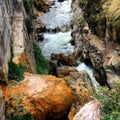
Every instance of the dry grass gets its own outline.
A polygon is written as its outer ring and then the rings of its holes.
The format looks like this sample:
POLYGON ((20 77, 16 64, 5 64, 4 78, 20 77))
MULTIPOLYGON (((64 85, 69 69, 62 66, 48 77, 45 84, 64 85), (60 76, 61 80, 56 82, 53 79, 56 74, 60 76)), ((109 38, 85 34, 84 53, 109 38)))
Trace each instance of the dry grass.
POLYGON ((108 0, 104 9, 105 9, 106 15, 108 22, 109 23, 110 23, 116 28, 120 28, 120 0, 108 0))

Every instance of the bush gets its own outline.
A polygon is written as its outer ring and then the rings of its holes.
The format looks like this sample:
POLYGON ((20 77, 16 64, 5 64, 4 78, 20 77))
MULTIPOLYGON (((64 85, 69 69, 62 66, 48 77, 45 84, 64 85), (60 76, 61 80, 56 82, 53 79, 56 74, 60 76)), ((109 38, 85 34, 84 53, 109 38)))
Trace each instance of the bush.
POLYGON ((99 88, 99 90, 97 94, 96 93, 96 98, 102 103, 101 112, 101 120, 120 120, 120 93, 119 95, 120 91, 120 86, 118 85, 115 89, 111 90, 107 89, 109 88, 103 87, 99 88))
POLYGON ((34 44, 34 52, 36 63, 36 69, 38 74, 42 74, 45 73, 48 68, 48 63, 44 56, 42 54, 40 47, 38 45, 34 44))
POLYGON ((28 14, 31 16, 33 16, 34 12, 34 7, 31 1, 32 0, 23 0, 24 6, 27 13, 28 14))
POLYGON ((11 62, 8 63, 9 67, 8 74, 8 79, 13 80, 19 80, 24 79, 24 66, 23 68, 22 64, 18 64, 18 65, 11 61, 11 62))
POLYGON ((33 116, 29 113, 26 114, 22 116, 15 116, 11 115, 11 120, 34 120, 33 116))
POLYGON ((33 32, 33 27, 34 29, 33 25, 33 22, 31 18, 29 17, 28 16, 25 20, 25 22, 28 33, 29 34, 33 32))

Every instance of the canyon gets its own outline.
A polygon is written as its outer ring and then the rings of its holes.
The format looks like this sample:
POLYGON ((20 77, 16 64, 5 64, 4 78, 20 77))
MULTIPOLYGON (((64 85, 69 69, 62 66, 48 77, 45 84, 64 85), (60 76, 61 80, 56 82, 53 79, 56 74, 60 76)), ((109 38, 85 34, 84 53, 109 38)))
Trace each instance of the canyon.
POLYGON ((106 17, 105 15, 106 9, 110 9, 108 3, 104 1, 91 2, 88 0, 84 1, 80 0, 19 0, 1 0, 0 3, 0 120, 40 120, 73 120, 75 115, 83 105, 90 101, 96 99, 92 96, 96 91, 100 91, 96 88, 99 86, 106 86, 110 90, 116 88, 116 85, 120 83, 120 47, 119 42, 120 38, 119 33, 119 25, 109 23, 106 12, 106 17), (22 74, 23 71, 23 78, 22 74))

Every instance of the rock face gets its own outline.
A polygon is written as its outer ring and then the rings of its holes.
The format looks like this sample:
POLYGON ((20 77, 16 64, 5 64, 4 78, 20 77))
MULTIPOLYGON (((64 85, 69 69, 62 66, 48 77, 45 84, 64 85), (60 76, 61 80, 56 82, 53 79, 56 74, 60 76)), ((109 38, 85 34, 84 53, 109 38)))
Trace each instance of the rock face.
MULTIPOLYGON (((98 81, 101 85, 106 85, 109 87, 107 80, 108 77, 109 79, 108 72, 109 71, 111 71, 111 74, 115 74, 119 75, 118 70, 119 72, 119 63, 120 59, 119 52, 119 46, 118 44, 114 44, 106 39, 105 39, 106 37, 104 33, 100 32, 97 31, 99 31, 104 30, 102 31, 106 31, 101 28, 105 26, 96 25, 92 26, 94 24, 89 22, 88 22, 88 18, 85 17, 85 14, 87 10, 84 9, 85 5, 82 6, 80 5, 78 0, 77 0, 75 1, 74 1, 72 6, 74 15, 73 17, 73 21, 72 30, 73 28, 72 35, 73 39, 72 40, 75 46, 75 50, 74 55, 78 58, 85 62, 87 64, 91 65, 94 69, 95 76, 98 81), (89 23, 90 29, 88 26, 89 23), (98 33, 95 34, 95 31, 98 33), (82 7, 83 11, 81 9, 82 7), (86 23, 87 20, 88 23, 86 23), (99 30, 98 28, 99 26, 99 30)), ((92 10, 92 6, 88 6, 91 7, 92 10)), ((103 23, 100 24, 104 25, 103 23)), ((87 8, 85 9, 90 9, 88 8, 87 8)), ((88 14, 90 14, 89 12, 88 14)), ((88 15, 87 17, 89 17, 88 15)), ((94 23, 94 20, 93 21, 94 23)))
POLYGON ((57 71, 58 77, 60 77, 64 79, 65 79, 65 80, 69 87, 72 91, 73 99, 73 105, 72 105, 76 110, 76 112, 79 108, 90 100, 90 91, 93 92, 94 90, 93 85, 89 77, 89 76, 86 71, 78 71, 74 68, 70 67, 64 67, 66 68, 62 68, 57 71))
POLYGON ((73 94, 73 99, 74 103, 73 101, 73 106, 76 107, 76 110, 80 107, 86 103, 90 100, 90 91, 93 92, 93 86, 89 77, 89 76, 86 71, 82 71, 78 72, 70 72, 69 76, 65 76, 64 78, 71 89, 73 94))
POLYGON ((5 120, 5 102, 3 96, 3 92, 0 86, 0 120, 5 120))
POLYGON ((72 97, 70 89, 67 87, 64 80, 60 78, 57 78, 53 76, 48 76, 42 75, 44 76, 36 75, 27 75, 25 78, 25 80, 21 82, 21 84, 15 87, 2 87, 3 89, 4 95, 6 102, 6 113, 7 117, 6 120, 10 118, 13 113, 14 115, 15 116, 19 115, 23 115, 27 112, 33 115, 35 119, 36 120, 62 120, 66 119, 70 108, 72 103, 72 97))
POLYGON ((1 78, 0 80, 6 81, 7 80, 7 76, 8 66, 7 64, 10 59, 11 56, 10 47, 11 31, 11 25, 13 13, 13 8, 11 0, 1 0, 0 3, 0 77, 1 75, 0 79, 1 78), (7 5, 7 1, 8 2, 10 3, 8 7, 7 5))
POLYGON ((9 62, 12 54, 13 60, 15 63, 19 63, 21 62, 20 60, 25 58, 26 60, 27 58, 27 62, 26 64, 28 65, 32 72, 35 72, 35 64, 33 52, 32 47, 32 39, 29 39, 32 37, 29 37, 27 31, 26 31, 24 22, 26 14, 25 16, 25 13, 23 3, 23 1, 21 0, 1 0, 0 3, 0 81, 7 81, 8 65, 8 60, 9 62), (27 41, 27 45, 26 43, 27 41))
POLYGON ((61 70, 61 68, 57 70, 57 75, 58 77, 62 77, 69 76, 70 72, 77 72, 77 70, 73 67, 67 67, 63 68, 61 70))

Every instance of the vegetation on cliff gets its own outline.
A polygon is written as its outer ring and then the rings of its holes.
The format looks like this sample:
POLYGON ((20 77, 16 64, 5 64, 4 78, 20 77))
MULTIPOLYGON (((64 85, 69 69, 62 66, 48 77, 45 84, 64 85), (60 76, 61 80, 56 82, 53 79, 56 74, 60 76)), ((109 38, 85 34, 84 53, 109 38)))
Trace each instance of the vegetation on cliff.
POLYGON ((27 17, 25 20, 26 27, 28 32, 28 34, 32 33, 34 28, 33 21, 30 17, 27 17))
POLYGON ((99 87, 98 94, 97 92, 96 97, 101 103, 101 120, 119 120, 120 118, 120 93, 119 95, 120 91, 120 85, 116 86, 114 89, 110 90, 108 88, 104 87, 99 87))
POLYGON ((120 5, 120 1, 118 0, 96 0, 98 1, 94 0, 88 0, 82 1, 84 0, 79 0, 79 5, 82 9, 84 12, 84 14, 83 14, 86 21, 88 23, 92 33, 100 37, 101 38, 105 38, 106 36, 108 40, 120 42, 120 37, 119 33, 120 25, 120 11, 119 7, 120 5))
POLYGON ((21 116, 22 115, 15 116, 11 115, 11 120, 34 120, 33 116, 29 113, 26 114, 21 116))
POLYGON ((24 79, 24 71, 25 71, 23 66, 21 65, 23 64, 18 64, 18 65, 11 61, 10 61, 8 65, 9 65, 8 74, 8 79, 11 80, 20 80, 24 79))
POLYGON ((42 74, 46 72, 48 68, 48 63, 46 59, 45 61, 45 58, 42 54, 40 47, 36 44, 34 44, 34 48, 33 46, 34 50, 34 52, 36 63, 36 69, 38 74, 42 74))
POLYGON ((106 16, 107 18, 108 23, 114 26, 115 28, 120 29, 120 0, 108 0, 108 1, 105 5, 104 7, 106 16))
POLYGON ((33 16, 34 12, 34 6, 31 1, 32 0, 23 0, 24 6, 27 13, 28 14, 31 16, 33 16))

